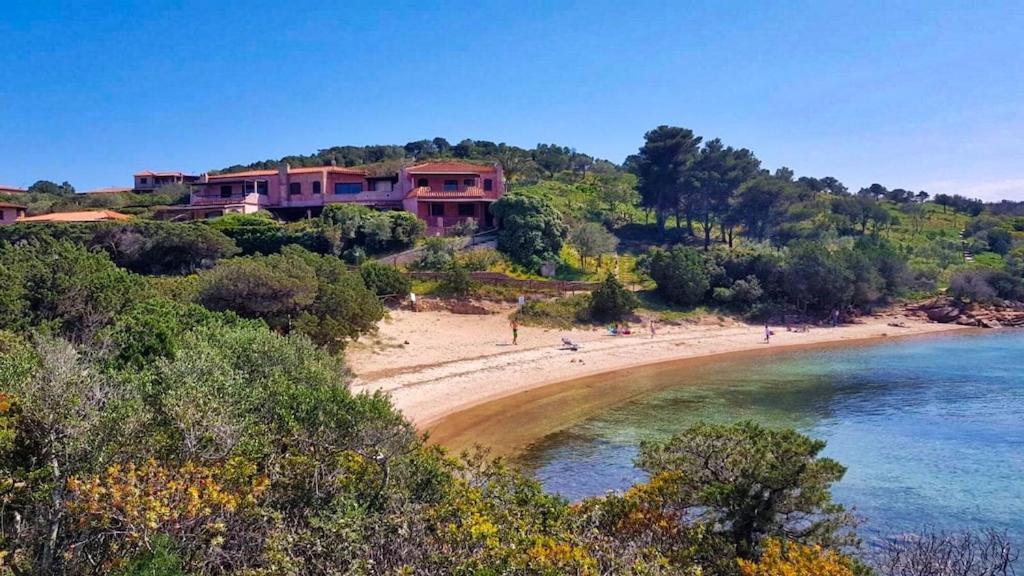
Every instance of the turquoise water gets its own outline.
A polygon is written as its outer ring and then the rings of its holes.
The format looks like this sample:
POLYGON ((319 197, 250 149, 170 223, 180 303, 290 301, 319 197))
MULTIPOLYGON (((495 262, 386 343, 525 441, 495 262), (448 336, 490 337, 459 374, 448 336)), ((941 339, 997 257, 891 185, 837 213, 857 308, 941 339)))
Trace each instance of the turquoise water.
POLYGON ((642 438, 663 438, 697 421, 729 422, 748 418, 769 426, 792 427, 829 443, 824 454, 843 463, 849 471, 833 492, 835 499, 851 508, 865 521, 860 530, 865 536, 920 528, 957 529, 992 527, 1008 531, 1017 542, 1024 542, 1024 331, 898 341, 870 347, 797 353, 776 359, 749 360, 709 369, 667 369, 646 377, 662 378, 670 387, 601 413, 538 442, 523 455, 519 462, 548 488, 572 499, 624 488, 645 478, 632 464, 642 438))

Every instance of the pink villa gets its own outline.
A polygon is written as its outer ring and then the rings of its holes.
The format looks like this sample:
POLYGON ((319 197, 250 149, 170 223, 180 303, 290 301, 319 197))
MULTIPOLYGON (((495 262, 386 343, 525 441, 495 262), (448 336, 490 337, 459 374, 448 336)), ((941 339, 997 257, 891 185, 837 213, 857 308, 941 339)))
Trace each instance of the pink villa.
POLYGON ((161 186, 169 184, 181 183, 182 184, 192 184, 199 180, 199 176, 185 174, 181 172, 165 172, 143 171, 133 175, 134 177, 134 191, 147 192, 154 191, 161 186))
POLYGON ((22 205, 10 203, 0 203, 0 225, 12 224, 23 218, 26 212, 26 207, 22 205))
POLYGON ((453 161, 424 162, 402 168, 397 175, 373 176, 366 169, 331 166, 295 168, 283 164, 278 170, 261 170, 202 176, 193 184, 189 206, 169 208, 162 213, 164 218, 213 218, 229 213, 253 213, 263 208, 287 219, 310 217, 318 213, 325 205, 337 203, 355 203, 383 210, 405 210, 413 213, 426 222, 430 234, 438 234, 462 221, 473 218, 484 228, 494 227, 494 222, 488 206, 501 197, 506 189, 501 165, 483 165, 453 161))
POLYGON ((0 185, 0 194, 13 195, 26 193, 27 191, 24 189, 12 186, 4 185, 0 185))

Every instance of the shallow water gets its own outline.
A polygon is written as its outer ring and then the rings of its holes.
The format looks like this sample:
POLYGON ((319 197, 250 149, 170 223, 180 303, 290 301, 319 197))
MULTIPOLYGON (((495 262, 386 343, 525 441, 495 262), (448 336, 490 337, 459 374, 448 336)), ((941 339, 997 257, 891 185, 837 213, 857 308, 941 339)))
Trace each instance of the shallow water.
POLYGON ((792 427, 829 443, 824 453, 848 467, 845 478, 832 490, 836 500, 854 509, 865 521, 860 530, 865 535, 919 529, 923 526, 944 529, 992 527, 1008 531, 1017 542, 1024 542, 1024 331, 906 340, 867 347, 801 352, 778 359, 757 358, 690 373, 684 368, 657 372, 669 387, 601 412, 532 445, 518 460, 548 488, 572 499, 624 488, 645 478, 632 464, 641 439, 664 438, 698 421, 727 422, 750 419, 772 427, 792 427))

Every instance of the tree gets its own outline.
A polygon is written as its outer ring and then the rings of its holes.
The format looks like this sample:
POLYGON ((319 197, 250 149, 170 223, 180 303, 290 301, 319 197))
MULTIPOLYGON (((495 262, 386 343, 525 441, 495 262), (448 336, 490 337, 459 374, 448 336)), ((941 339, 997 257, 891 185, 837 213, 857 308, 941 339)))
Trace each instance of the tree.
POLYGON ((697 159, 701 138, 688 129, 663 125, 645 134, 645 144, 640 149, 634 161, 639 181, 638 187, 643 205, 655 210, 659 230, 664 233, 666 220, 669 213, 678 213, 680 206, 683 181, 688 171, 697 159))
POLYGON ((611 234, 603 225, 593 222, 585 222, 572 229, 569 235, 569 241, 576 249, 579 255, 581 268, 586 270, 586 258, 598 257, 606 253, 613 252, 618 245, 618 238, 611 234))
POLYGON ((732 198, 742 184, 755 176, 760 168, 760 162, 748 149, 737 150, 731 147, 725 147, 718 138, 705 143, 693 167, 684 180, 684 202, 700 219, 704 235, 704 250, 709 250, 713 225, 716 221, 721 223, 723 240, 725 240, 727 225, 731 224, 726 217, 729 211, 732 198))
POLYGON ((699 424, 664 442, 644 441, 637 463, 653 475, 671 474, 677 500, 701 511, 709 526, 723 533, 735 546, 738 557, 747 560, 756 558, 764 538, 782 538, 803 544, 831 544, 842 541, 842 531, 850 526, 851 520, 840 505, 831 502, 830 486, 842 478, 846 469, 832 460, 818 456, 826 444, 802 435, 792 430, 770 430, 749 422, 730 425, 699 424))
POLYGON ((69 197, 75 195, 75 189, 71 184, 66 181, 59 185, 53 182, 45 180, 41 180, 32 184, 27 190, 30 194, 42 194, 56 196, 69 197))
POLYGON ((656 249, 648 254, 646 263, 647 273, 656 283, 658 293, 669 302, 687 306, 695 306, 702 302, 710 286, 710 279, 704 258, 697 252, 690 248, 678 246, 668 251, 656 249))
POLYGON ((740 186, 730 209, 729 222, 741 225, 745 235, 759 241, 763 241, 773 237, 778 228, 785 220, 788 210, 797 199, 797 192, 792 182, 787 179, 774 176, 763 175, 753 178, 740 186))
POLYGON ((591 293, 591 297, 589 310, 591 318, 598 321, 617 321, 629 314, 639 305, 639 301, 635 294, 626 289, 613 274, 609 273, 599 287, 591 293))
POLYGON ((498 235, 498 249, 507 255, 514 261, 535 269, 544 261, 557 259, 566 234, 566 229, 559 214, 550 203, 542 198, 512 193, 506 195, 491 205, 491 213, 502 220, 503 226, 498 235))

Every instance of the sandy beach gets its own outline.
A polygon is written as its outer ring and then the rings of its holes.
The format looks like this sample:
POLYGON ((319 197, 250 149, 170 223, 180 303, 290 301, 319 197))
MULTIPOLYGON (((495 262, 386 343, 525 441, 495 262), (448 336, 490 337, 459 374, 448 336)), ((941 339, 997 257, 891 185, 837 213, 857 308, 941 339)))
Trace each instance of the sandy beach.
POLYGON ((355 375, 354 391, 382 390, 390 393, 396 406, 421 429, 427 430, 444 418, 489 402, 556 383, 639 366, 678 360, 712 357, 724 361, 731 353, 784 351, 803 347, 936 333, 963 328, 955 325, 930 323, 895 311, 859 319, 857 323, 832 327, 813 327, 805 332, 787 332, 785 327, 772 326, 774 334, 769 344, 763 343, 764 327, 712 316, 676 325, 660 324, 653 339, 646 328, 634 327, 637 333, 627 336, 611 336, 605 328, 565 330, 520 326, 518 345, 513 345, 508 319, 512 307, 499 307, 490 315, 465 315, 434 311, 426 312, 394 311, 380 325, 378 335, 352 345, 346 356, 355 375), (564 336, 580 344, 579 351, 571 351, 561 344, 564 336))

